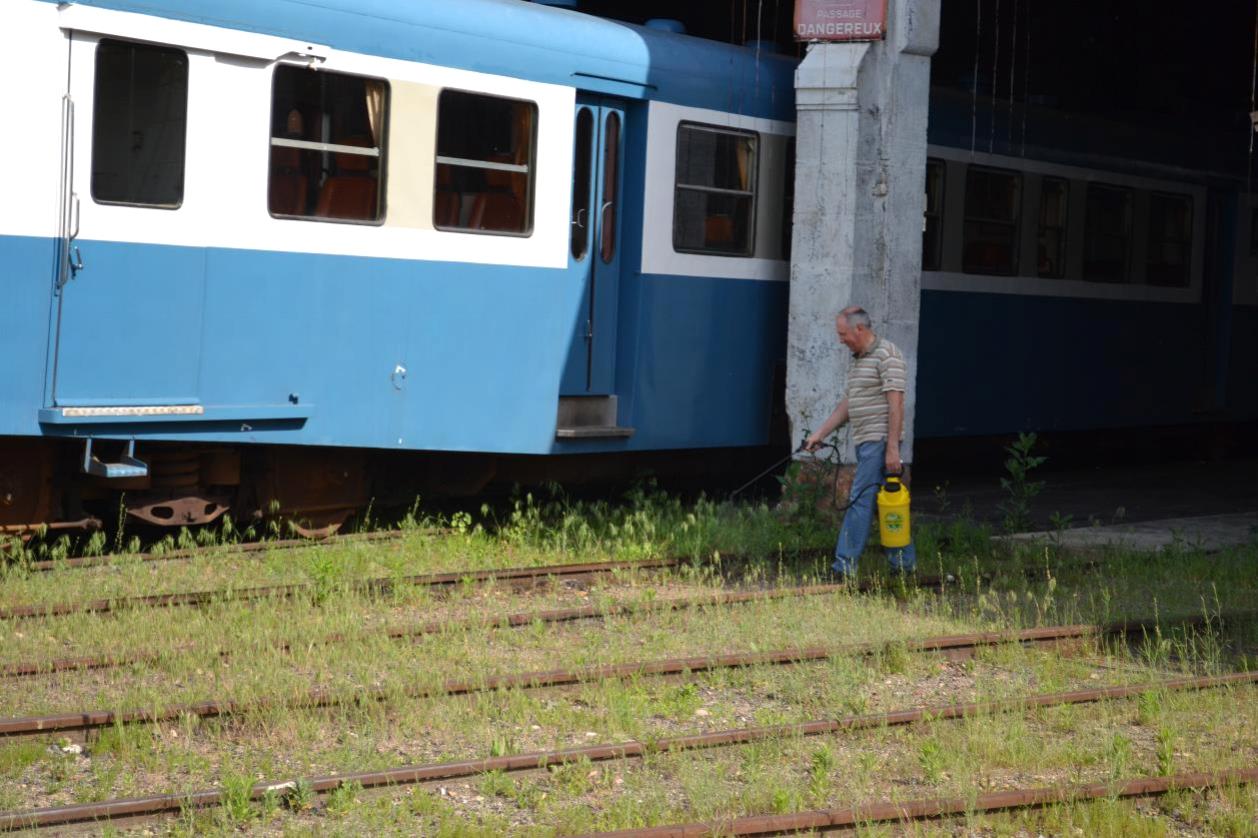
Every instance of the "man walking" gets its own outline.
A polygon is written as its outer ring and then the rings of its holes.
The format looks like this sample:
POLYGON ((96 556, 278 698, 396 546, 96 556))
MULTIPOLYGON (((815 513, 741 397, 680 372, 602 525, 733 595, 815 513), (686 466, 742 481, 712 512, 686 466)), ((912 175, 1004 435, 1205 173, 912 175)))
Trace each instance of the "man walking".
MULTIPOLYGON (((851 420, 851 438, 856 447, 856 470, 850 493, 850 506, 845 515, 835 548, 834 573, 845 580, 855 576, 858 560, 867 540, 878 489, 885 475, 902 473, 900 446, 903 437, 906 366, 900 350, 889 341, 876 335, 871 328, 871 319, 864 309, 853 306, 843 310, 836 318, 836 331, 839 339, 852 353, 847 394, 824 423, 804 441, 806 450, 815 451, 827 437, 845 422, 851 420)), ((886 548, 886 555, 893 572, 906 573, 915 569, 915 548, 910 544, 902 548, 886 548)))

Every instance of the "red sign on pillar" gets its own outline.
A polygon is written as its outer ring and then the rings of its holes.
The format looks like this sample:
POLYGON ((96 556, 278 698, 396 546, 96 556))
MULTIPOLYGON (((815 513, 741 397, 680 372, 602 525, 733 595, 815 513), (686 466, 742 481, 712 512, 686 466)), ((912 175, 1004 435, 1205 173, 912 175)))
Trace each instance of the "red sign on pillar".
POLYGON ((797 40, 808 41, 861 41, 882 40, 886 33, 886 14, 887 0, 795 0, 795 35, 797 40))

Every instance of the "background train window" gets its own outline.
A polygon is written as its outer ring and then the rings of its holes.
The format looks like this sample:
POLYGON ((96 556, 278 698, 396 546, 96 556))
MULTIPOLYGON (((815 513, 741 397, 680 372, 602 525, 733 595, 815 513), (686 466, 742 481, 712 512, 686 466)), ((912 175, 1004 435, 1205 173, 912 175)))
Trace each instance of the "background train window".
POLYGON ((682 123, 678 131, 675 190, 674 247, 677 251, 739 256, 752 256, 754 239, 754 215, 758 142, 758 134, 682 123))
POLYGON ((438 229, 519 234, 530 234, 532 225, 532 178, 537 110, 534 103, 446 89, 439 97, 434 224, 438 229))
POLYGON ((1249 252, 1251 256, 1258 256, 1258 208, 1251 209, 1250 222, 1250 227, 1249 252))
POLYGON ((1067 181, 1058 178, 1044 177, 1041 182, 1039 221, 1037 240, 1037 273, 1039 277, 1052 278, 1062 278, 1065 274, 1065 242, 1069 197, 1069 186, 1067 181))
POLYGON ((1131 190, 1095 184, 1090 184, 1087 191, 1084 244, 1083 278, 1090 281, 1111 282, 1126 282, 1129 274, 1128 265, 1131 239, 1133 196, 1131 190))
POLYGON ((1149 236, 1146 267, 1146 280, 1148 284, 1161 286, 1186 287, 1189 283, 1189 267, 1192 233, 1192 201, 1189 196, 1152 193, 1150 197, 1149 218, 1149 236))
POLYGON ((929 159, 926 166, 926 197, 922 244, 922 269, 931 271, 939 270, 941 264, 942 248, 942 215, 945 179, 945 165, 941 160, 929 159))
POLYGON ((275 71, 273 87, 268 208, 276 216, 372 222, 382 219, 383 130, 385 125, 388 88, 384 81, 330 72, 281 65, 275 71))
POLYGON ((187 55, 179 50, 103 39, 96 50, 93 119, 91 190, 96 202, 175 208, 182 203, 184 183, 188 73, 187 55))
POLYGON ((1022 178, 1018 173, 972 166, 967 169, 962 267, 964 272, 972 274, 1011 275, 1016 273, 1018 262, 1018 236, 1022 178))

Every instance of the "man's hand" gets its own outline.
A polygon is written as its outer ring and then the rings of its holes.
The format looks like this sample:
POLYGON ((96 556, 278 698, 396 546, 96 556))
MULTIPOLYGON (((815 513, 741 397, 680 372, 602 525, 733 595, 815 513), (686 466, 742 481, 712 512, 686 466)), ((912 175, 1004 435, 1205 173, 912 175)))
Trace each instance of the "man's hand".
POLYGON ((898 475, 902 473, 903 469, 903 465, 898 444, 894 445, 888 443, 885 456, 885 473, 889 475, 898 475))
POLYGON ((803 444, 803 450, 810 452, 815 452, 822 444, 824 437, 818 433, 814 433, 808 437, 803 444))

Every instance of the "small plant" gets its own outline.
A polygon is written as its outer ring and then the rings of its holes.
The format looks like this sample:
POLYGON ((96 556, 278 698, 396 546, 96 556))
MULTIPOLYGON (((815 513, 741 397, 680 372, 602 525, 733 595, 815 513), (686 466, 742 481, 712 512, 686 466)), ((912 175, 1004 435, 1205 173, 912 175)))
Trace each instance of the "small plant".
POLYGON ((922 743, 919 750, 918 760, 927 780, 932 783, 939 783, 943 778, 943 769, 945 762, 944 748, 936 739, 929 739, 922 743))
POLYGON ((285 805, 292 811, 299 812, 310 809, 314 804, 316 793, 312 784, 308 779, 302 778, 293 782, 284 798, 285 805))
POLYGON ((1171 776, 1174 772, 1175 736, 1174 731, 1168 727, 1162 726, 1157 730, 1156 741, 1156 754, 1159 776, 1171 776))
POLYGON ((1048 459, 1033 454, 1038 439, 1035 433, 1021 433, 1016 441, 1004 449, 1008 455, 1004 463, 1007 476, 1000 478, 1000 485, 1007 495, 1007 499, 997 506, 1004 516, 1003 523, 1007 532, 1019 532, 1028 529, 1031 524, 1031 502, 1044 488, 1046 482, 1031 480, 1031 473, 1048 459))
POLYGON ((1118 780, 1127 774, 1132 754, 1132 745, 1131 740, 1121 734, 1116 733, 1110 742, 1108 755, 1110 764, 1111 780, 1118 780))
POLYGON ((362 785, 354 781, 350 781, 341 784, 329 793, 326 805, 326 811, 330 814, 338 817, 347 815, 356 803, 358 795, 362 790, 362 785))
POLYGON ((830 786, 830 773, 834 769, 836 762, 833 752, 824 744, 814 750, 811 759, 811 765, 809 773, 809 792, 814 801, 819 803, 825 800, 830 786))
POLYGON ((506 756, 516 752, 516 747, 512 739, 503 735, 495 735, 491 741, 489 751, 491 757, 496 758, 506 756))
POLYGON ((223 777, 223 799, 222 804, 224 813, 229 821, 236 824, 243 824, 253 819, 255 814, 252 804, 252 781, 248 776, 234 774, 223 777))

